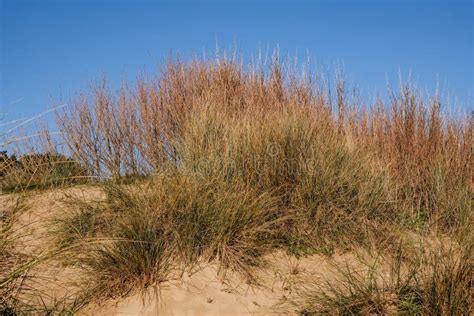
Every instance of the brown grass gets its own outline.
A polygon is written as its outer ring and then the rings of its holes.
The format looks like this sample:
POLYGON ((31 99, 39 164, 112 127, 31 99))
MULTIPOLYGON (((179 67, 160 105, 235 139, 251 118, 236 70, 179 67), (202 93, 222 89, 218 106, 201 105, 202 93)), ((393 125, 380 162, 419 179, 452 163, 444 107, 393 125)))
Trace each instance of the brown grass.
MULTIPOLYGON (((441 103, 436 95, 430 100, 423 100, 410 85, 402 85, 399 93, 393 93, 388 104, 378 101, 372 105, 360 106, 356 96, 347 95, 348 90, 342 77, 338 77, 336 93, 332 95, 326 85, 309 75, 301 74, 275 60, 268 69, 261 67, 244 68, 239 61, 218 59, 214 61, 170 62, 158 79, 140 79, 133 90, 126 83, 116 96, 110 92, 104 80, 92 89, 92 94, 79 96, 72 107, 58 115, 58 123, 73 155, 92 175, 117 177, 150 174, 170 165, 179 168, 186 162, 182 155, 194 155, 207 170, 215 168, 208 159, 215 159, 219 164, 233 163, 242 169, 248 168, 250 157, 239 162, 233 147, 240 146, 252 156, 252 164, 268 155, 269 151, 276 150, 280 166, 305 163, 307 168, 315 168, 309 148, 318 146, 318 139, 330 142, 351 156, 370 156, 368 168, 379 174, 386 173, 390 189, 388 200, 393 205, 400 220, 418 228, 437 227, 444 231, 456 230, 467 220, 469 207, 472 197, 472 150, 473 118, 451 118, 442 114, 441 103), (218 157, 208 151, 217 151, 218 157), (281 130, 275 133, 275 126, 281 130)), ((301 181, 301 172, 291 170, 277 179, 256 179, 269 189, 295 184, 295 179, 301 181)), ((265 161, 258 172, 268 175, 273 167, 265 161)), ((326 150, 324 144, 314 150, 326 150)))
MULTIPOLYGON (((59 219, 53 233, 60 250, 69 252, 67 263, 79 269, 84 285, 83 302, 124 296, 166 282, 176 270, 190 269, 200 261, 216 261, 223 274, 230 269, 253 281, 256 269, 267 267, 264 256, 281 248, 297 257, 318 252, 326 254, 374 246, 381 253, 394 255, 399 237, 409 234, 446 234, 453 244, 468 244, 464 249, 472 249, 472 239, 468 238, 472 220, 472 146, 473 118, 450 117, 444 114, 438 96, 424 100, 411 85, 404 85, 385 102, 362 105, 355 94, 351 95, 342 76, 338 76, 334 94, 327 83, 275 60, 268 66, 244 67, 240 61, 219 59, 189 62, 170 61, 158 78, 141 78, 133 88, 126 84, 116 93, 111 92, 103 79, 89 93, 78 96, 70 107, 58 112, 57 122, 73 161, 79 163, 85 175, 99 178, 108 197, 105 201, 71 201, 72 210, 59 219)), ((340 312, 350 311, 386 313, 395 297, 386 295, 385 287, 397 292, 396 305, 414 298, 411 312, 445 312, 457 307, 465 309, 466 280, 470 267, 467 256, 461 255, 448 262, 431 259, 414 266, 416 282, 411 276, 403 290, 398 284, 378 284, 375 278, 378 268, 373 270, 368 282, 349 269, 340 284, 352 291, 350 295, 335 286, 302 297, 295 310, 340 312), (410 286, 407 299, 399 295, 410 286), (330 302, 322 307, 322 298, 330 302)), ((410 267, 411 259, 407 256, 399 263, 410 267)))

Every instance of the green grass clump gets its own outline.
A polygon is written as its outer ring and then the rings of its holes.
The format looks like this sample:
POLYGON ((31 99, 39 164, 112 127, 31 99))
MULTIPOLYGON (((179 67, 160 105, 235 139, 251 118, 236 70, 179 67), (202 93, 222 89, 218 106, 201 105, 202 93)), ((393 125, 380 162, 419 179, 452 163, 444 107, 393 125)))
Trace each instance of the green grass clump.
POLYGON ((54 220, 54 228, 53 238, 59 248, 67 247, 84 239, 97 237, 97 235, 100 231, 100 226, 105 224, 105 219, 101 217, 101 207, 99 203, 88 203, 83 201, 79 198, 69 195, 66 200, 68 206, 70 211, 63 214, 63 216, 54 220))
POLYGON ((167 280, 171 264, 171 247, 167 244, 170 242, 166 232, 158 218, 149 213, 145 214, 138 210, 134 210, 116 221, 108 234, 104 233, 104 239, 94 241, 83 246, 82 253, 76 259, 75 265, 80 266, 84 277, 81 281, 87 281, 87 292, 101 298, 115 298, 124 296, 137 289, 143 290, 151 286, 155 286, 167 280))
POLYGON ((213 181, 205 182, 201 179, 185 176, 175 175, 158 179, 163 190, 159 193, 158 204, 162 209, 164 223, 168 223, 170 230, 174 236, 179 256, 183 258, 186 263, 193 263, 200 257, 209 260, 216 259, 220 266, 225 269, 229 268, 250 276, 250 268, 259 265, 261 257, 274 247, 285 217, 277 208, 277 199, 269 193, 261 193, 243 184, 228 184, 217 179, 213 181))
MULTIPOLYGON (((295 293, 287 300, 283 300, 282 304, 294 309, 301 315, 316 315, 328 313, 338 315, 393 315, 397 314, 416 315, 467 315, 472 312, 471 295, 471 285, 472 265, 469 258, 472 249, 472 245, 460 249, 456 247, 444 247, 438 250, 417 248, 415 252, 408 252, 401 248, 392 256, 381 259, 372 259, 368 261, 360 259, 350 263, 334 263, 333 268, 336 276, 321 282, 321 280, 312 280, 310 276, 304 281, 294 284, 295 293)), ((427 246, 422 244, 417 247, 427 246)))
POLYGON ((368 156, 361 151, 348 146, 344 139, 337 135, 321 128, 308 112, 297 109, 290 111, 284 111, 268 117, 243 116, 236 119, 222 116, 219 110, 211 107, 194 115, 178 148, 179 167, 195 177, 204 181, 217 178, 226 183, 239 181, 259 192, 272 194, 278 197, 278 207, 292 214, 295 225, 286 227, 290 230, 297 226, 298 230, 286 236, 289 243, 294 243, 294 239, 303 240, 321 249, 330 249, 345 243, 348 245, 367 240, 367 234, 374 230, 377 223, 386 221, 394 218, 388 190, 388 177, 384 170, 372 165, 368 156))
POLYGON ((141 290, 168 280, 173 271, 183 268, 192 267, 200 261, 217 261, 223 274, 229 269, 237 272, 248 278, 253 278, 252 270, 262 265, 262 256, 275 248, 282 229, 285 216, 279 216, 275 198, 268 194, 260 194, 242 185, 213 182, 203 183, 203 181, 175 173, 157 176, 139 188, 111 185, 106 186, 107 201, 100 207, 66 216, 57 224, 57 237, 61 245, 68 245, 73 239, 78 244, 69 263, 80 268, 86 277, 89 290, 93 289, 95 295, 110 297, 124 296, 133 290, 141 290), (86 276, 93 276, 90 280, 86 276))

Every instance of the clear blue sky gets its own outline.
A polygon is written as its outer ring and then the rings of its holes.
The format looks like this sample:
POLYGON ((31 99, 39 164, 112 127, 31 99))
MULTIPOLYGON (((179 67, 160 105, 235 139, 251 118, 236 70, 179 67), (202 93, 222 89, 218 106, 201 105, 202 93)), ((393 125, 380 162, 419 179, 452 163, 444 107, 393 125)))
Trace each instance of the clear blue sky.
POLYGON ((6 112, 5 121, 32 115, 49 107, 52 99, 58 99, 62 94, 65 98, 88 86, 88 82, 105 73, 114 87, 125 77, 133 79, 145 68, 151 73, 167 55, 178 52, 186 58, 206 50, 213 52, 217 42, 221 47, 230 48, 235 45, 246 55, 256 52, 259 47, 265 50, 279 45, 281 54, 299 54, 300 58, 308 55, 323 68, 331 67, 336 62, 343 63, 349 79, 356 82, 365 96, 386 92, 386 79, 396 84, 399 70, 406 77, 410 71, 419 88, 433 91, 438 81, 445 96, 449 95, 452 104, 456 98, 466 110, 473 107, 474 84, 473 29, 473 1, 252 1, 72 1, 34 1, 0 0, 1 40, 0 70, 1 74, 1 112, 6 112))

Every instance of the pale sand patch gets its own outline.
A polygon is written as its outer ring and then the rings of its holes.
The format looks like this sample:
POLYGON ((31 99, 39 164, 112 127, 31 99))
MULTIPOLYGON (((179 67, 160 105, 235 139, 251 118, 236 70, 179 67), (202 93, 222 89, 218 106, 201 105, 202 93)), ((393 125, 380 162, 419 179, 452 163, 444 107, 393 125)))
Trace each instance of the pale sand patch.
MULTIPOLYGON (((146 316, 157 315, 187 315, 191 316, 212 315, 295 315, 292 310, 278 304, 293 294, 294 284, 309 276, 312 282, 322 281, 335 274, 330 261, 327 257, 316 255, 299 259, 289 256, 281 252, 266 257, 270 265, 268 269, 256 273, 260 282, 258 286, 246 284, 239 276, 228 273, 225 280, 219 279, 217 268, 214 264, 206 264, 197 272, 191 275, 184 275, 181 280, 164 284, 160 289, 159 294, 151 289, 144 299, 141 295, 134 295, 122 300, 107 304, 103 307, 89 312, 91 316, 95 313, 102 315, 142 315, 146 316)), ((355 257, 349 253, 344 255, 337 255, 331 259, 340 262, 355 261, 355 257)))

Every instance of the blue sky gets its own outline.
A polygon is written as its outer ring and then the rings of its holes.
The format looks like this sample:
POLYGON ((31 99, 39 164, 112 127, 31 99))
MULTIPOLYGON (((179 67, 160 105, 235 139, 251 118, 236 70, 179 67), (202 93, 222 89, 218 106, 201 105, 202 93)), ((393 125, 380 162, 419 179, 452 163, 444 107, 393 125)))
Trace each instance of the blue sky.
POLYGON ((31 116, 51 106, 51 101, 69 97, 76 92, 87 88, 88 82, 105 73, 114 87, 125 77, 133 80, 144 68, 151 74, 169 53, 179 53, 184 58, 190 58, 193 53, 214 52, 217 44, 222 48, 236 47, 245 55, 256 53, 259 47, 264 51, 279 46, 281 54, 299 55, 301 59, 308 57, 322 69, 331 69, 335 62, 343 64, 347 77, 358 85, 363 96, 386 93, 387 79, 395 85, 400 71, 405 79, 410 71, 420 89, 434 91, 438 82, 444 97, 449 98, 451 104, 458 103, 465 109, 472 109, 474 89, 473 24, 473 1, 260 1, 76 1, 42 1, 0 0, 0 57, 1 87, 0 110, 4 121, 31 116))

